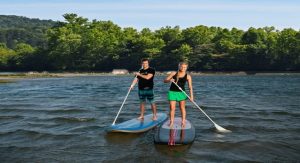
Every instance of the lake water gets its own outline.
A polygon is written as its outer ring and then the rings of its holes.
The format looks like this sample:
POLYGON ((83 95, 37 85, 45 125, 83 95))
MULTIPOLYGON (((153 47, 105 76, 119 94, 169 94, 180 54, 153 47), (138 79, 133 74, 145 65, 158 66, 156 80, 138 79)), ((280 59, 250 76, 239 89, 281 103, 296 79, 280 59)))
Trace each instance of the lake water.
MULTIPOLYGON (((25 79, 14 83, 0 84, 0 162, 200 162, 242 162, 246 161, 263 162, 299 162, 300 156, 300 75, 287 74, 289 75, 230 76, 193 76, 193 81, 195 100, 217 124, 233 132, 224 134, 216 132, 211 122, 195 107, 188 101, 187 106, 187 118, 192 122, 196 129, 196 138, 193 144, 184 146, 175 146, 154 145, 153 138, 156 129, 140 134, 108 134, 105 130, 111 125, 132 81, 133 77, 129 76, 109 76, 87 77, 53 78, 25 79)), ((131 93, 116 123, 138 117, 139 113, 139 105, 136 87, 131 93)), ((159 112, 168 113, 168 102, 165 95, 170 85, 162 82, 164 76, 156 76, 155 81, 155 96, 159 112)), ((147 105, 146 113, 151 114, 151 108, 147 105)), ((175 115, 180 116, 178 107, 175 115)))

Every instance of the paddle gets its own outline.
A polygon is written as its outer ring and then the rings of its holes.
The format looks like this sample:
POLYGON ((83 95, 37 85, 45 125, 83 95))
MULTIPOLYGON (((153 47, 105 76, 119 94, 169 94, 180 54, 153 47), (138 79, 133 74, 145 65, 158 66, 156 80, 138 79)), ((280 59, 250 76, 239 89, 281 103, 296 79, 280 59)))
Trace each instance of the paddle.
MULTIPOLYGON (((126 95, 120 108, 117 114, 117 115, 114 120, 112 124, 113 125, 115 125, 115 123, 119 115, 119 113, 120 113, 122 108, 124 104, 127 99, 128 96, 131 91, 131 87, 135 87, 133 86, 137 83, 133 83, 135 84, 131 86, 130 87, 126 95)), ((136 76, 135 76, 134 80, 138 77, 136 76)))
POLYGON ((172 83, 173 83, 185 94, 196 107, 210 120, 214 125, 216 129, 220 132, 226 133, 227 132, 231 132, 231 131, 224 128, 215 123, 199 106, 193 101, 191 99, 187 94, 186 92, 181 89, 182 88, 178 86, 177 83, 176 84, 173 80, 172 83))

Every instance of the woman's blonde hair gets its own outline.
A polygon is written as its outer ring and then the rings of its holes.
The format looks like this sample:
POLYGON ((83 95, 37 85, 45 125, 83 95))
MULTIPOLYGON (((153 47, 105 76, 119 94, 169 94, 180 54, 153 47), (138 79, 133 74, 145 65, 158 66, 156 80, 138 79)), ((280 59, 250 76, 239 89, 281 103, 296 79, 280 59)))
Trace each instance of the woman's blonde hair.
POLYGON ((182 62, 179 62, 178 69, 176 77, 176 84, 178 82, 179 78, 179 67, 182 65, 187 65, 188 67, 188 62, 184 61, 180 61, 182 62))
POLYGON ((179 66, 183 65, 187 65, 188 67, 188 62, 184 61, 180 62, 179 61, 179 66))

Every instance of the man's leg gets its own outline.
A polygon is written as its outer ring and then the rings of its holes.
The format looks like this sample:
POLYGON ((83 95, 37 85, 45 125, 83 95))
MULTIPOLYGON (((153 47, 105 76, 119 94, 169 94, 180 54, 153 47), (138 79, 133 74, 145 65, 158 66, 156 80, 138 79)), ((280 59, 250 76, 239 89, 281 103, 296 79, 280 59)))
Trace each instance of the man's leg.
POLYGON ((145 93, 144 90, 140 90, 138 91, 140 102, 140 116, 137 118, 141 120, 144 118, 145 105, 146 99, 144 93, 145 93))
POLYGON ((141 120, 144 118, 145 105, 145 102, 142 102, 141 100, 140 105, 140 116, 137 118, 141 120))
POLYGON ((154 99, 154 92, 152 88, 150 91, 149 89, 147 96, 147 100, 151 103, 152 113, 153 111, 153 116, 152 120, 157 120, 157 115, 156 117, 157 109, 154 99))
POLYGON ((151 103, 151 107, 153 112, 153 118, 151 119, 156 120, 157 120, 157 115, 156 117, 157 109, 156 105, 153 101, 153 103, 151 103))

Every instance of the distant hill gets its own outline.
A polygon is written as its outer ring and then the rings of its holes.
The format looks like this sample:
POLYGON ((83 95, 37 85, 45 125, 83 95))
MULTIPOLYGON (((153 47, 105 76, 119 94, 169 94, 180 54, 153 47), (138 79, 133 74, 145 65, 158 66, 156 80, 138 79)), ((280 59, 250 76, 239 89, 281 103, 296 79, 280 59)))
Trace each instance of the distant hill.
POLYGON ((56 21, 48 20, 33 19, 21 16, 9 15, 0 15, 0 41, 1 43, 5 43, 7 47, 13 49, 17 43, 25 43, 29 44, 34 47, 44 47, 47 45, 46 38, 46 31, 57 23, 56 21))
POLYGON ((29 28, 46 27, 51 27, 56 24, 56 22, 51 20, 42 20, 34 18, 33 19, 21 16, 9 15, 0 15, 0 28, 29 28))

